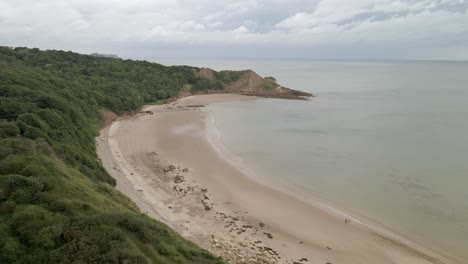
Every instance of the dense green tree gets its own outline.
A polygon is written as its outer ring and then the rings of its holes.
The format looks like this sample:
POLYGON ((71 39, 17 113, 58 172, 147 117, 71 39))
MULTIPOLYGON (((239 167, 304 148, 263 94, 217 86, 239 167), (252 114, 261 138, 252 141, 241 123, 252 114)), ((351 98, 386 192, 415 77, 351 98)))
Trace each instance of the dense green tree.
POLYGON ((186 84, 191 85, 202 82, 190 67, 166 67, 155 63, 107 58, 99 58, 61 51, 41 51, 37 49, 0 47, 0 263, 219 263, 223 261, 182 238, 165 225, 154 220, 141 213, 131 201, 113 188, 115 181, 103 168, 96 156, 94 139, 104 122, 101 112, 105 110, 119 114, 138 110, 145 103, 159 102, 177 96, 186 84))

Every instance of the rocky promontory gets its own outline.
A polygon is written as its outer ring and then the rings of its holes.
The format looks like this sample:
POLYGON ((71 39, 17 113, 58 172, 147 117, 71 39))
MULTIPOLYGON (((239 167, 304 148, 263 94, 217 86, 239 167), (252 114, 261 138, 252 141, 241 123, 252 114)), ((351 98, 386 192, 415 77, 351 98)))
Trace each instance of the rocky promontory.
POLYGON ((310 93, 299 91, 284 87, 277 83, 276 79, 272 77, 262 77, 252 70, 236 71, 217 71, 207 68, 193 68, 193 71, 200 80, 193 85, 186 88, 185 93, 190 94, 217 93, 229 93, 263 97, 302 100, 306 100, 314 95, 310 93))

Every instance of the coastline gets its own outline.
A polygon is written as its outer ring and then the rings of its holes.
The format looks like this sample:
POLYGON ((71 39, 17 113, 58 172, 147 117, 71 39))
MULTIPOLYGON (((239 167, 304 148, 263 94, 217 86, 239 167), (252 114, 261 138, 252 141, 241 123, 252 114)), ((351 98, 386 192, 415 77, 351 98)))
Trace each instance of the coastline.
MULTIPOLYGON (((329 213, 317 202, 311 204, 290 193, 283 192, 259 183, 245 174, 250 174, 225 157, 218 143, 211 140, 208 131, 208 113, 199 109, 200 105, 233 100, 251 100, 256 98, 228 94, 187 97, 166 105, 145 107, 145 111, 150 111, 155 114, 142 114, 120 119, 102 130, 98 142, 98 154, 105 168, 117 181, 117 189, 125 194, 150 216, 169 225, 183 236, 234 263, 307 263, 456 263, 447 258, 408 241, 404 243, 391 233, 380 235, 354 222, 345 225, 343 215, 329 213)), ((331 207, 323 205, 334 211, 341 212, 331 207)))

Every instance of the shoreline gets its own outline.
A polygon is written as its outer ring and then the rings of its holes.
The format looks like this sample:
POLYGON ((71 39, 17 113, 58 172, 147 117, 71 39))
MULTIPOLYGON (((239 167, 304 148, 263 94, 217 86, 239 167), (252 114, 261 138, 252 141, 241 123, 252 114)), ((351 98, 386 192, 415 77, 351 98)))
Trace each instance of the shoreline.
POLYGON ((405 237, 405 236, 379 222, 358 213, 342 208, 337 207, 329 201, 308 195, 302 191, 297 187, 289 186, 287 187, 278 182, 269 181, 264 177, 260 177, 253 172, 248 166, 246 162, 225 144, 223 143, 220 132, 216 128, 212 114, 207 112, 206 123, 207 124, 206 133, 207 139, 215 150, 229 163, 236 167, 253 181, 272 189, 286 194, 296 198, 322 210, 327 213, 343 219, 348 219, 368 231, 373 232, 377 235, 381 236, 420 252, 428 256, 433 255, 435 258, 440 257, 445 258, 451 262, 456 263, 454 259, 437 251, 405 237), (234 161, 228 160, 234 157, 234 161))
POLYGON ((259 182, 229 159, 217 145, 216 139, 209 138, 209 114, 193 106, 233 100, 251 100, 256 98, 233 95, 204 95, 187 97, 165 105, 144 107, 146 111, 153 111, 154 115, 143 114, 119 119, 101 131, 98 141, 98 154, 105 168, 117 181, 117 189, 129 197, 148 215, 169 225, 183 236, 233 263, 304 263, 308 262, 316 263, 456 263, 449 259, 380 227, 372 227, 386 232, 380 235, 373 231, 360 227, 359 220, 353 220, 351 224, 345 224, 343 217, 348 214, 320 202, 308 199, 292 192, 285 192, 259 182))

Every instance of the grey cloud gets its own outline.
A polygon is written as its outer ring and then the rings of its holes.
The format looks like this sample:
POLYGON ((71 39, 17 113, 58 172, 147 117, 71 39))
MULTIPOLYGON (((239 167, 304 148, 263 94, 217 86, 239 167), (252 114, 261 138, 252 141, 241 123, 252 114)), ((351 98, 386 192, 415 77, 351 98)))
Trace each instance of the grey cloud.
MULTIPOLYGON (((365 10, 351 17, 338 22, 337 21, 337 25, 349 25, 358 23, 364 21, 383 21, 397 18, 406 16, 412 14, 416 14, 427 11, 432 12, 445 11, 451 13, 466 13, 468 8, 468 3, 445 2, 439 1, 435 1, 427 5, 424 9, 424 7, 414 10, 410 9, 398 11, 391 11, 387 12, 381 11, 369 11, 365 10)), ((417 1, 408 1, 410 2, 417 3, 417 1)))
POLYGON ((89 53, 94 51, 118 53, 128 57, 204 57, 281 57, 335 59, 345 58, 430 59, 468 59, 468 0, 358 0, 351 1, 337 0, 188 0, 168 1, 160 0, 119 1, 107 0, 1 0, 0 5, 0 45, 26 46, 72 50, 89 53))

